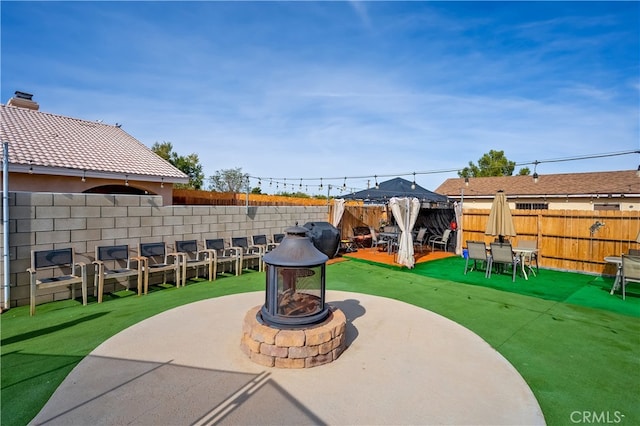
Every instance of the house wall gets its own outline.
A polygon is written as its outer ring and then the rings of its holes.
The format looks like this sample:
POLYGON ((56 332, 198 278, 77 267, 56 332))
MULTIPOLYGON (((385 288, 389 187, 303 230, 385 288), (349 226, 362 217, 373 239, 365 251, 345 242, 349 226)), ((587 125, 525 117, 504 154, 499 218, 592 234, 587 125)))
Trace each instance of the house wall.
MULTIPOLYGON (((91 177, 86 177, 84 183, 81 176, 72 176, 50 175, 45 174, 9 173, 9 192, 49 192, 82 193, 96 187, 107 185, 124 185, 124 175, 122 179, 107 179, 91 177)), ((162 185, 157 182, 149 182, 145 181, 129 180, 129 187, 139 189, 153 195, 160 195, 162 198, 162 205, 172 205, 172 184, 166 184, 162 185)))
MULTIPOLYGON (((178 240, 191 239, 202 241, 206 238, 245 236, 280 233, 297 222, 301 225, 310 221, 328 221, 327 206, 259 206, 255 207, 235 206, 163 206, 162 196, 115 195, 93 194, 9 192, 9 205, 10 307, 29 304, 29 274, 25 271, 30 265, 31 251, 68 247, 74 247, 78 260, 87 263, 89 276, 89 295, 93 293, 93 268, 91 263, 94 259, 95 245, 127 244, 132 248, 137 248, 137 243, 162 241, 172 245, 178 240)), ((70 291, 64 288, 41 290, 38 294, 37 303, 70 298, 70 291)), ((113 284, 105 283, 105 291, 111 291, 113 284)))

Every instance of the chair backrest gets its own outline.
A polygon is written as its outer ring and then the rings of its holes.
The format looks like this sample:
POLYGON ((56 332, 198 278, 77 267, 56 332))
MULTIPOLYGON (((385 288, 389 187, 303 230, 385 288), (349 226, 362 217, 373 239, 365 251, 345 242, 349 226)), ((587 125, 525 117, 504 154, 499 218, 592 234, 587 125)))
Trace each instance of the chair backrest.
POLYGON ((640 257, 636 256, 632 256, 623 254, 622 257, 622 276, 626 279, 630 279, 634 281, 640 280, 640 257))
POLYGON ((279 233, 277 234, 273 234, 273 242, 276 243, 281 243, 285 236, 285 234, 283 233, 279 233))
POLYGON ((522 240, 518 241, 517 247, 529 249, 536 249, 537 247, 537 241, 535 240, 522 240))
POLYGON ((185 253, 187 254, 190 260, 197 259, 199 255, 197 240, 182 240, 175 242, 175 248, 176 252, 185 253))
POLYGON ((450 238, 451 230, 452 229, 446 229, 443 233, 442 237, 442 241, 444 242, 448 242, 449 236, 450 238))
POLYGON ((224 239, 220 238, 215 238, 217 239, 206 239, 205 241, 205 245, 206 249, 212 250, 216 250, 218 252, 222 252, 225 248, 224 239))
POLYGON ((493 242, 490 244, 491 250, 492 261, 495 263, 513 263, 514 257, 511 244, 509 243, 497 243, 493 242))
POLYGON ((249 245, 248 242, 248 238, 246 237, 233 237, 232 236, 231 241, 233 247, 239 247, 245 250, 247 249, 249 245))
POLYGON ((416 241, 418 242, 422 242, 424 240, 427 230, 427 228, 423 227, 421 228, 420 228, 416 237, 416 241))
POLYGON ((74 253, 73 248, 66 248, 62 249, 58 249, 37 251, 32 251, 31 264, 31 268, 35 270, 45 268, 73 266, 74 262, 74 253))
POLYGON ((628 251, 628 255, 632 256, 636 256, 640 257, 640 249, 629 249, 628 251))
POLYGON ((487 260, 487 248, 485 242, 481 241, 467 241, 468 258, 474 260, 487 260))
POLYGON ((129 260, 129 245, 115 245, 113 246, 95 246, 95 259, 101 261, 116 261, 123 260, 121 261, 129 260))
POLYGON ((260 235, 256 235, 252 236, 253 245, 265 246, 269 243, 268 242, 266 235, 262 234, 260 235))
POLYGON ((159 256, 164 258, 166 254, 166 246, 164 242, 156 242, 152 243, 139 243, 139 255, 149 258, 159 257, 159 256))

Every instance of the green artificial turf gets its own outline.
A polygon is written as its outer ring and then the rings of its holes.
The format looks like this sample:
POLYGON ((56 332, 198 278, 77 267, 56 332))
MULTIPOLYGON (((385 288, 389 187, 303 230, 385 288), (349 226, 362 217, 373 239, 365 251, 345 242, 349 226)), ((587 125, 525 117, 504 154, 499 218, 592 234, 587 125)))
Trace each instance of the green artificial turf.
MULTIPOLYGON (((637 396, 640 392, 640 306, 638 297, 628 297, 626 301, 608 294, 611 282, 585 275, 546 271, 526 282, 520 278, 514 283, 505 275, 474 283, 483 273, 462 274, 463 264, 458 257, 421 264, 414 271, 353 261, 338 263, 327 267, 327 288, 387 297, 413 304, 450 318, 478 334, 508 359, 527 381, 539 401, 548 424, 571 424, 572 412, 611 413, 609 419, 617 412, 624 415, 623 424, 640 424, 640 411, 637 407, 637 396), (596 300, 606 295, 609 300, 596 300)), ((212 282, 192 282, 185 288, 157 288, 147 296, 138 297, 129 292, 121 292, 99 304, 93 302, 84 308, 76 301, 64 301, 38 305, 36 317, 29 317, 28 306, 13 308, 0 317, 2 329, 1 424, 6 425, 23 425, 34 417, 64 378, 82 358, 107 338, 144 319, 177 306, 208 298, 241 292, 264 290, 264 273, 251 272, 238 277, 224 277, 212 282)))

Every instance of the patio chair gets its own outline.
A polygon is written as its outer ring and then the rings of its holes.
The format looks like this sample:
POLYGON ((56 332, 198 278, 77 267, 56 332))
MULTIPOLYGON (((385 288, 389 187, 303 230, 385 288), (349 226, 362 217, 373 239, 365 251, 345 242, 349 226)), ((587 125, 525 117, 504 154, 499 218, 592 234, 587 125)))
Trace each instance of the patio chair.
POLYGON ((493 265, 510 265, 512 269, 512 282, 515 282, 516 271, 520 261, 520 257, 514 255, 511 244, 509 243, 497 243, 494 242, 490 243, 491 253, 489 260, 487 276, 489 279, 491 276, 493 265))
POLYGON ((30 316, 35 315, 36 298, 38 289, 46 289, 63 286, 68 286, 71 290, 71 297, 75 300, 75 284, 81 284, 82 291, 83 305, 87 305, 87 283, 86 264, 84 263, 75 261, 75 253, 73 248, 65 248, 48 250, 31 251, 31 266, 27 270, 30 275, 30 316), (59 271, 63 271, 61 275, 59 271))
POLYGON ((414 246, 418 246, 420 250, 420 252, 423 252, 425 244, 427 243, 427 233, 428 229, 425 227, 421 227, 418 232, 413 242, 414 246))
POLYGON ((144 294, 148 294, 149 279, 149 275, 160 272, 163 272, 163 284, 166 283, 167 271, 173 271, 175 283, 176 287, 180 287, 180 256, 176 253, 168 253, 166 243, 162 242, 152 242, 150 243, 139 243, 138 248, 138 255, 145 258, 143 267, 144 277, 144 294))
POLYGON ((211 280, 215 280, 218 272, 222 273, 226 272, 226 267, 230 266, 236 276, 240 274, 239 267, 239 251, 233 248, 229 248, 225 246, 224 239, 220 238, 213 239, 205 239, 204 243, 205 249, 209 254, 212 257, 214 266, 213 273, 211 280), (222 269, 217 269, 219 264, 222 269))
POLYGON ((389 241, 385 239, 380 238, 377 232, 372 228, 370 228, 371 240, 371 247, 375 247, 376 248, 382 246, 386 247, 389 243, 389 241))
POLYGON ((136 256, 130 257, 129 245, 113 245, 109 246, 95 246, 95 259, 93 262, 95 270, 94 281, 94 297, 97 292, 97 302, 102 303, 105 281, 111 279, 117 280, 122 285, 121 278, 126 278, 124 284, 129 291, 129 278, 133 276, 137 276, 137 287, 138 295, 142 295, 143 281, 143 267, 145 259, 136 256), (131 267, 133 263, 136 267, 131 267))
POLYGON ((485 242, 481 241, 467 241, 467 257, 465 263, 465 268, 464 273, 465 275, 472 270, 477 269, 478 263, 483 263, 485 266, 485 277, 487 277, 489 273, 489 267, 491 255, 489 253, 486 246, 485 242), (469 261, 473 261, 473 266, 469 269, 469 261))
POLYGON ((622 277, 621 282, 623 301, 626 297, 626 285, 629 283, 636 283, 640 284, 640 257, 636 256, 632 256, 623 254, 622 257, 622 277))
POLYGON ((447 248, 449 238, 451 233, 451 229, 446 229, 441 236, 433 236, 429 238, 428 243, 432 248, 432 250, 435 250, 435 246, 437 245, 442 247, 443 251, 448 251, 448 246, 447 248))
POLYGON ((352 232, 353 236, 351 241, 355 244, 357 248, 361 248, 372 247, 372 239, 371 228, 364 226, 357 226, 352 228, 352 232))
POLYGON ((201 267, 205 267, 208 279, 212 281, 214 274, 214 270, 213 256, 209 256, 209 253, 205 251, 201 251, 198 246, 197 240, 181 240, 175 242, 175 249, 176 253, 182 256, 180 262, 182 269, 181 275, 182 277, 182 286, 186 286, 187 274, 187 270, 191 268, 195 269, 195 278, 199 278, 199 272, 201 267))
POLYGON ((262 263, 263 251, 261 247, 250 244, 248 237, 231 237, 231 247, 239 251, 239 269, 241 274, 242 269, 246 267, 257 266, 258 271, 262 271, 262 263))
POLYGON ((252 236, 252 242, 254 246, 258 246, 263 248, 263 253, 266 253, 274 249, 278 244, 268 241, 267 237, 263 234, 258 234, 260 235, 256 235, 252 236))

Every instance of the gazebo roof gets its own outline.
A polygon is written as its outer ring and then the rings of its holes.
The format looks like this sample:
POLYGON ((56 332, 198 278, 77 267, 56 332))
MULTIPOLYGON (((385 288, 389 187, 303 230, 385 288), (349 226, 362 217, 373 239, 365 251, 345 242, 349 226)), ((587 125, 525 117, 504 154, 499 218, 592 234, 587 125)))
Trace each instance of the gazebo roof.
POLYGON ((449 203, 448 197, 428 190, 416 184, 414 189, 412 189, 412 182, 402 178, 398 177, 387 181, 379 183, 378 187, 374 187, 349 194, 347 194, 342 198, 351 199, 364 200, 365 203, 372 204, 385 204, 393 197, 415 197, 423 203, 449 203))

